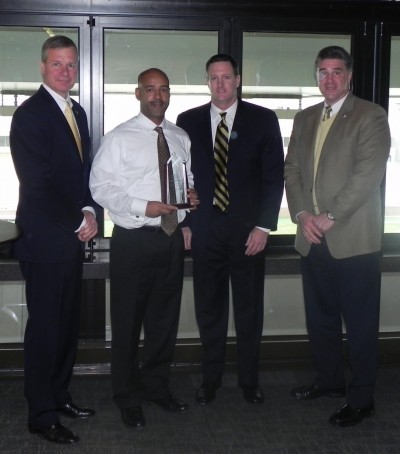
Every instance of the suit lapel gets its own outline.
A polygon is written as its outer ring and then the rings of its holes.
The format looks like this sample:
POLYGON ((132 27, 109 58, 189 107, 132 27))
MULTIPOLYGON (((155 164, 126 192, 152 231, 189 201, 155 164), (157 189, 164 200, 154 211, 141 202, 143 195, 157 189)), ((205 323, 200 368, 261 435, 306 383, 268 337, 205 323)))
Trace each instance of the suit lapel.
POLYGON ((210 104, 205 105, 202 111, 197 125, 198 133, 199 138, 203 144, 202 148, 205 154, 208 158, 212 160, 214 159, 213 154, 213 150, 214 146, 212 137, 211 120, 210 110, 211 102, 210 104))
MULTIPOLYGON (((74 136, 66 118, 64 114, 56 102, 53 98, 42 85, 39 90, 44 97, 48 106, 49 112, 49 116, 52 118, 56 118, 56 120, 61 126, 62 124, 66 133, 70 136, 72 140, 75 145, 76 155, 80 162, 82 162, 79 154, 79 150, 76 144, 74 136)), ((73 112, 75 116, 78 126, 80 132, 83 131, 82 127, 80 123, 79 112, 73 103, 73 112)), ((84 141, 81 136, 82 142, 83 152, 83 156, 85 155, 84 148, 84 141)))
POLYGON ((305 132, 304 143, 310 143, 311 145, 306 151, 308 155, 306 157, 306 161, 309 165, 309 174, 313 179, 314 171, 314 153, 316 142, 317 133, 320 121, 321 111, 323 104, 315 105, 315 108, 310 114, 306 120, 306 123, 304 128, 305 132))
POLYGON ((326 154, 330 149, 334 149, 338 138, 341 136, 341 132, 345 123, 347 120, 349 115, 353 109, 354 105, 354 97, 350 93, 336 115, 333 122, 325 140, 323 147, 321 151, 320 162, 326 154))

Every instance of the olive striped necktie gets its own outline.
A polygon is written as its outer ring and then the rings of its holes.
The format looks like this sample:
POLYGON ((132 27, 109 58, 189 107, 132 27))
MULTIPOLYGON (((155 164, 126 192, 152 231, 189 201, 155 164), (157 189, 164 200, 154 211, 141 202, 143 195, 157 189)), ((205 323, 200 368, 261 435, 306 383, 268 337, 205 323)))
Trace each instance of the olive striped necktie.
POLYGON ((215 184, 214 203, 221 211, 225 212, 229 204, 229 197, 227 175, 227 166, 229 142, 229 135, 228 126, 226 122, 226 112, 220 112, 221 120, 217 127, 214 148, 215 172, 215 184))

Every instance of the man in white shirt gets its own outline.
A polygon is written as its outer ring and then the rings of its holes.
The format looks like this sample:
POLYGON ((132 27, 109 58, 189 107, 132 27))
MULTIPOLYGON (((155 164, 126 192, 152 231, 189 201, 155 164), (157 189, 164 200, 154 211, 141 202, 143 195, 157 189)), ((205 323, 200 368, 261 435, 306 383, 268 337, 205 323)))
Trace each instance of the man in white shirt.
MULTIPOLYGON (((93 162, 90 179, 90 187, 94 199, 107 210, 114 224, 110 247, 110 271, 112 338, 112 382, 114 399, 121 412, 122 420, 134 429, 146 425, 140 402, 144 399, 154 402, 169 412, 185 412, 189 406, 173 397, 169 389, 169 373, 176 340, 183 280, 184 250, 191 248, 191 232, 188 227, 178 228, 168 235, 163 229, 162 220, 164 216, 176 213, 179 223, 185 218, 187 212, 163 201, 158 150, 159 133, 165 136, 172 160, 186 165, 188 185, 193 188, 193 178, 190 168, 190 142, 187 134, 164 117, 170 98, 169 80, 164 72, 155 67, 140 73, 135 94, 140 103, 140 113, 105 135, 93 162), (142 325, 144 329, 144 343, 139 367, 138 348, 142 325)), ((193 206, 198 203, 196 192, 190 188, 189 197, 193 206)))

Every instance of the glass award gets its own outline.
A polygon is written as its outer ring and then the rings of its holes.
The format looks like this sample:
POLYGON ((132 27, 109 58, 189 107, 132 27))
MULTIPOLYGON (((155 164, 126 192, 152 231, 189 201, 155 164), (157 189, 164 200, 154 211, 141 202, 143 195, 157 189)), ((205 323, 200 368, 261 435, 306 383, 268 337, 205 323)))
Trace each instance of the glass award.
POLYGON ((180 158, 172 155, 165 165, 165 188, 163 188, 163 201, 168 204, 174 205, 179 209, 187 209, 191 207, 190 200, 188 196, 188 179, 186 166, 186 162, 180 158), (171 193, 168 183, 171 177, 171 171, 174 184, 176 201, 171 200, 171 193))

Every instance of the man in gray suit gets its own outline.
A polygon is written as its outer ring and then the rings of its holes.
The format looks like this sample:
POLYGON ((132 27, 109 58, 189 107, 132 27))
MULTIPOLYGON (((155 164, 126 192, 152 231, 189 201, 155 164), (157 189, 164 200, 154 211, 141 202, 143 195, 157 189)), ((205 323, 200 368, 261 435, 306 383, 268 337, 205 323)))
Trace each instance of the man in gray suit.
POLYGON ((286 193, 292 219, 297 225, 295 248, 301 255, 303 286, 308 334, 317 373, 312 385, 293 389, 292 394, 296 399, 303 400, 324 396, 337 397, 347 396, 347 403, 330 416, 329 421, 334 425, 344 427, 356 424, 375 412, 373 397, 377 372, 377 349, 379 326, 380 284, 380 258, 382 222, 380 185, 384 175, 390 148, 390 134, 386 112, 380 106, 356 97, 349 91, 352 75, 352 58, 344 48, 331 46, 320 50, 315 63, 315 74, 324 102, 301 111, 296 115, 285 164, 286 193), (346 326, 349 359, 352 373, 351 380, 346 390, 342 349, 342 318, 346 326))

